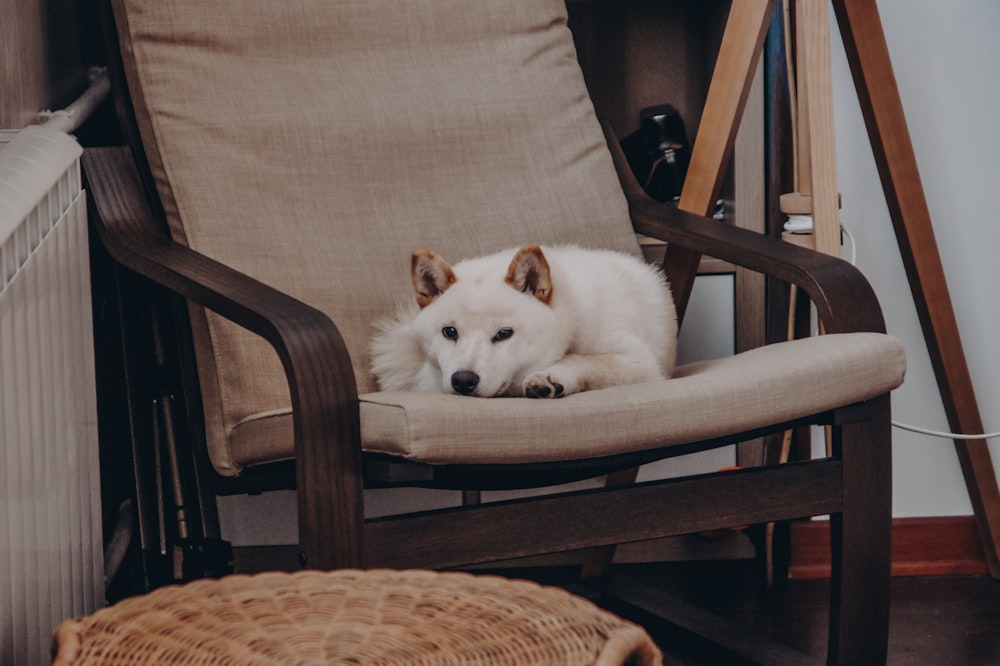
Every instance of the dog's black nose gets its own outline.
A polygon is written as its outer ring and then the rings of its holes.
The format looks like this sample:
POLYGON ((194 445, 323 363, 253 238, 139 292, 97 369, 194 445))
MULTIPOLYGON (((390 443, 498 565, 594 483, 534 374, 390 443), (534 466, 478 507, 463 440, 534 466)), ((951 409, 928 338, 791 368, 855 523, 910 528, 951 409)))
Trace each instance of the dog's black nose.
POLYGON ((475 372, 461 370, 454 373, 451 378, 451 383, 455 391, 460 394, 469 395, 473 393, 478 385, 479 377, 475 372))

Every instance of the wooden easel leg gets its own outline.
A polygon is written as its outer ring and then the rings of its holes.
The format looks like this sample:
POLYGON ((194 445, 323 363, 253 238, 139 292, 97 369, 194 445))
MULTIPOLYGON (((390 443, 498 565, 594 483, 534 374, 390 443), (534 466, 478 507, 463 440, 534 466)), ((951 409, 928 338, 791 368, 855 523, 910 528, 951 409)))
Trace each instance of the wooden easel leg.
MULTIPOLYGON (((679 204, 681 210, 707 216, 714 208, 732 152, 746 100, 750 90, 774 7, 774 0, 741 0, 732 4, 711 81, 679 204)), ((679 320, 683 318, 700 259, 700 254, 669 245, 663 266, 671 283, 679 320)))
MULTIPOLYGON (((875 0, 834 0, 833 3, 905 268, 950 426, 955 432, 981 434, 984 430, 935 238, 880 18, 875 0)), ((983 440, 955 442, 991 576, 1000 579, 1000 493, 987 443, 983 440)))
MULTIPOLYGON (((875 0, 832 0, 902 256, 950 427, 958 432, 973 433, 984 431, 942 266, 875 0)), ((731 9, 680 202, 681 210, 707 215, 716 201, 773 7, 773 0, 742 0, 731 9)), ((975 515, 991 576, 1000 579, 1000 493, 988 447, 984 440, 958 441, 955 445, 975 515)), ((671 282, 679 319, 683 319, 700 258, 698 254, 670 246, 663 265, 671 282)))
POLYGON ((796 32, 799 36, 798 50, 801 58, 796 67, 800 105, 798 123, 806 126, 802 134, 808 137, 806 151, 798 156, 799 161, 808 163, 808 184, 800 181, 800 189, 807 185, 812 204, 813 230, 812 234, 815 249, 821 253, 841 257, 841 233, 839 215, 836 154, 833 115, 833 101, 830 53, 829 18, 826 0, 799 0, 796 32))

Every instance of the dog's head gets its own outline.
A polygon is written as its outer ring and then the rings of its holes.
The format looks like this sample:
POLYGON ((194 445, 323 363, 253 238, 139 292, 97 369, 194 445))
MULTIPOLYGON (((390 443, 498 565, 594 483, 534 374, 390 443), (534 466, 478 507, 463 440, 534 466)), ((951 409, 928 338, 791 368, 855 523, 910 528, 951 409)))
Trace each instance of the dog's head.
POLYGON ((569 342, 568 335, 552 308, 554 293, 548 262, 539 246, 527 246, 516 252, 506 269, 494 257, 464 262, 454 269, 432 250, 415 250, 412 257, 412 277, 420 312, 412 322, 428 362, 439 371, 442 391, 485 397, 523 394, 522 382, 526 375, 554 363, 566 353, 569 342))

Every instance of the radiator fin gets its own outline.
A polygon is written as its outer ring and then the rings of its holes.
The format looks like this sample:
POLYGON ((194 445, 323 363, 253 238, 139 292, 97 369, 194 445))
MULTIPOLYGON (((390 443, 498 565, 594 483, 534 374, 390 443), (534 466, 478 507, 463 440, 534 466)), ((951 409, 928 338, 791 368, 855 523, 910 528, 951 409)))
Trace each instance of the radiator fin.
POLYGON ((103 564, 92 322, 85 194, 81 188, 78 144, 66 133, 30 126, 0 148, 0 484, 0 665, 47 663, 52 629, 65 619, 89 613, 103 605, 103 564))

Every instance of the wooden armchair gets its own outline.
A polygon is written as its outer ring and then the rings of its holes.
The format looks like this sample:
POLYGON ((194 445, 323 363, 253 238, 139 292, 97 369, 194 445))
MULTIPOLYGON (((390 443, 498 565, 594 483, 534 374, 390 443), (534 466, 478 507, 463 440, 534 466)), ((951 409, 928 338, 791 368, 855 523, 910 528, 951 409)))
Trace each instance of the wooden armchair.
MULTIPOLYGON (((845 262, 659 204, 645 197, 597 121, 578 68, 562 0, 304 2, 168 0, 112 0, 130 101, 120 87, 119 102, 134 109, 138 132, 134 148, 88 149, 84 164, 99 239, 117 263, 187 299, 197 373, 187 416, 211 463, 212 478, 198 477, 199 487, 225 492, 296 488, 302 561, 307 567, 459 567, 532 555, 607 546, 736 525, 829 514, 834 546, 829 658, 832 664, 884 661, 887 638, 890 504, 889 392, 901 383, 906 363, 900 345, 885 333, 879 305, 863 276, 845 262), (410 249, 427 245, 457 259, 523 243, 570 242, 637 253, 636 231, 797 284, 814 300, 828 334, 679 368, 673 380, 587 392, 552 401, 378 392, 367 367, 372 323, 408 295, 410 249), (801 424, 827 424, 834 429, 834 457, 796 464, 633 484, 365 520, 365 486, 420 486, 469 491, 537 487, 611 474, 655 460, 726 445, 801 424)), ((765 661, 784 652, 756 652, 765 661)))

